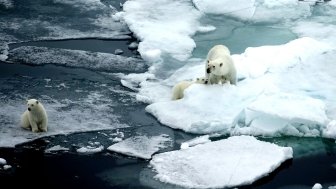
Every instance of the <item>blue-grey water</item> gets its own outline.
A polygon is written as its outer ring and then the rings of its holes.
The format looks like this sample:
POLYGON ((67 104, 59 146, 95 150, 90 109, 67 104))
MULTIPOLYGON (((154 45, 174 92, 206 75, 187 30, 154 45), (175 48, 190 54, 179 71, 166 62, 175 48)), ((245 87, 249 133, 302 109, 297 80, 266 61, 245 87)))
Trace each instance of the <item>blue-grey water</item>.
MULTIPOLYGON (((128 45, 136 40, 126 26, 117 22, 113 23, 97 25, 93 20, 104 17, 109 18, 110 10, 109 6, 115 7, 115 11, 121 10, 119 3, 124 1, 101 0, 105 6, 75 5, 76 1, 63 1, 41 0, 32 1, 14 0, 12 9, 0 6, 0 45, 8 43, 9 51, 7 62, 0 62, 0 107, 11 107, 19 104, 27 98, 34 97, 52 105, 51 110, 60 114, 59 123, 82 124, 80 119, 98 124, 87 124, 87 130, 94 130, 97 125, 103 130, 62 134, 44 137, 9 148, 0 147, 0 157, 5 158, 12 168, 7 170, 0 169, 0 188, 17 188, 23 186, 29 188, 93 188, 97 189, 120 188, 179 188, 150 179, 151 172, 148 168, 149 161, 106 151, 93 154, 81 154, 76 151, 79 147, 87 145, 88 141, 98 142, 106 147, 112 144, 110 136, 121 131, 126 138, 137 135, 157 136, 164 133, 173 140, 173 144, 157 153, 179 149, 180 143, 196 136, 172 129, 161 124, 152 116, 145 111, 146 104, 136 101, 134 91, 122 86, 118 74, 122 73, 145 72, 147 67, 140 59, 136 50, 128 48, 128 45), (122 56, 135 58, 125 62, 127 69, 121 67, 122 59, 117 66, 113 54, 117 48, 123 50, 122 56), (46 153, 45 150, 57 144, 69 150, 46 153), (68 62, 89 56, 89 60, 70 64, 57 64, 61 62, 68 62), (112 60, 108 66, 94 67, 107 59, 112 60), (111 53, 102 59, 98 53, 111 53), (68 52, 61 57, 57 52, 68 52), (42 52, 37 57, 31 54, 37 52, 42 52), (51 55, 57 55, 58 59, 52 59, 51 55), (23 52, 30 56, 24 56, 23 52)), ((273 142, 283 146, 293 146, 295 158, 286 162, 270 175, 250 185, 238 188, 280 189, 309 189, 316 183, 322 183, 326 186, 336 184, 336 144, 334 139, 283 137, 281 138, 259 138, 263 140, 273 142)), ((233 53, 242 53, 246 47, 254 46, 283 44, 297 37, 285 28, 241 23, 232 19, 215 26, 219 29, 212 33, 199 34, 194 37, 197 45, 193 54, 202 58, 210 47, 219 41, 228 45, 233 53)), ((17 128, 12 115, 21 111, 21 106, 13 112, 2 110, 0 116, 1 137, 13 135, 4 135, 10 131, 3 128, 17 128)), ((213 16, 203 22, 216 23, 217 17, 213 16)), ((227 136, 212 139, 221 139, 227 136)), ((9 137, 5 139, 13 140, 9 137)))

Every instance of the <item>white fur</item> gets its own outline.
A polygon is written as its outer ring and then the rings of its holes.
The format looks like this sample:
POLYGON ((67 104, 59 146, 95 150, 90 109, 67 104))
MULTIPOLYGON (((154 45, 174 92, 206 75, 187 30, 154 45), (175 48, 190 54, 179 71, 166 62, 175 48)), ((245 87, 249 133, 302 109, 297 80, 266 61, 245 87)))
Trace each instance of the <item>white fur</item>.
POLYGON ((232 58, 231 57, 229 49, 226 46, 222 45, 217 45, 210 49, 208 53, 206 63, 205 72, 206 78, 209 82, 207 83, 212 84, 216 84, 221 83, 223 84, 228 82, 235 85, 237 81, 236 76, 236 69, 232 58))
POLYGON ((183 98, 185 89, 189 87, 191 85, 195 83, 204 84, 205 84, 206 80, 205 78, 198 78, 194 81, 182 81, 177 84, 173 87, 173 91, 172 100, 176 100, 181 99, 183 98))
POLYGON ((39 132, 39 131, 43 132, 47 132, 47 125, 48 121, 47 114, 41 102, 40 102, 35 99, 31 99, 27 101, 27 110, 22 114, 21 119, 21 126, 26 129, 30 129, 34 132, 39 132), (30 111, 28 109, 29 107, 30 111))

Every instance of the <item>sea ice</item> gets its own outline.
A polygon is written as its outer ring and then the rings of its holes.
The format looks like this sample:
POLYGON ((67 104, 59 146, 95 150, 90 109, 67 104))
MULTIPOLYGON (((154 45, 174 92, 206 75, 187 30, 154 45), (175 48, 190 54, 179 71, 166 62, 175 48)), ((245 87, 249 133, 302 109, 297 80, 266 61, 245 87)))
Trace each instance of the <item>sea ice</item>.
POLYGON ((129 138, 126 139, 118 143, 112 145, 107 148, 107 150, 135 157, 137 157, 145 159, 151 159, 152 155, 157 152, 161 149, 166 148, 172 145, 172 142, 169 136, 162 134, 164 135, 154 136, 136 136, 129 138))
POLYGON ((313 184, 315 185, 311 188, 314 189, 322 189, 323 188, 321 184, 319 183, 315 183, 317 184, 313 184))
POLYGON ((85 146, 87 147, 82 147, 76 150, 78 153, 87 154, 98 153, 103 151, 104 149, 104 147, 102 146, 97 147, 89 146, 85 146))
POLYGON ((204 62, 200 60, 199 64, 187 65, 179 69, 168 78, 160 82, 144 82, 140 84, 139 94, 147 98, 150 105, 146 107, 147 111, 155 116, 162 123, 171 127, 194 133, 203 134, 215 133, 264 135, 271 136, 287 135, 298 136, 320 136, 325 127, 336 115, 335 109, 336 105, 333 95, 336 91, 336 87, 331 83, 336 77, 336 66, 332 60, 336 57, 336 52, 331 46, 308 37, 304 37, 292 41, 284 45, 249 48, 243 53, 239 55, 233 55, 239 77, 242 81, 238 82, 237 86, 219 85, 208 85, 194 84, 184 91, 185 95, 183 99, 176 101, 169 100, 169 85, 172 86, 180 80, 191 79, 204 72, 204 62), (168 92, 160 94, 155 90, 161 88, 168 92))
POLYGON ((180 148, 183 149, 184 149, 195 146, 197 145, 207 143, 212 141, 209 139, 209 135, 202 135, 204 136, 200 136, 190 140, 183 142, 182 143, 180 148))
POLYGON ((66 148, 59 145, 58 145, 51 147, 45 150, 45 152, 50 153, 50 152, 61 151, 68 151, 69 149, 70 148, 66 148))
POLYGON ((140 40, 138 51, 145 60, 152 62, 160 60, 161 56, 164 54, 170 55, 179 60, 186 60, 191 54, 196 45, 191 36, 196 33, 200 25, 198 20, 202 14, 193 7, 189 0, 150 0, 152 1, 144 0, 129 0, 124 3, 123 8, 123 18, 128 25, 131 31, 133 31, 140 40))
POLYGON ((21 62, 27 64, 39 65, 48 64, 67 65, 65 66, 86 68, 94 70, 106 71, 119 72, 141 72, 146 71, 147 67, 143 61, 139 59, 130 57, 126 57, 107 53, 101 53, 85 51, 77 50, 72 50, 42 47, 26 46, 21 47, 10 50, 9 55, 8 62, 21 62))
POLYGON ((259 179, 266 176, 277 168, 285 161, 293 157, 293 152, 291 147, 281 147, 271 143, 260 141, 251 136, 235 136, 223 140, 197 145, 197 146, 181 150, 162 153, 154 156, 150 163, 156 173, 154 178, 166 183, 191 188, 214 188, 233 187, 250 184, 259 179))

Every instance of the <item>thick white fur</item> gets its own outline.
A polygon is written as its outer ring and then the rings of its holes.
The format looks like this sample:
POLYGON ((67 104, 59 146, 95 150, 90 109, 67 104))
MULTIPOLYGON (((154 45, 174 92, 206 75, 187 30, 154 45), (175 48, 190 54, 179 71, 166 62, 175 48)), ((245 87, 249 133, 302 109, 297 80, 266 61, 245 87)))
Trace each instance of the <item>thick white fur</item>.
POLYGON ((21 126, 26 129, 30 129, 34 132, 39 132, 39 131, 43 132, 47 132, 47 127, 48 119, 47 114, 42 103, 38 101, 35 99, 31 99, 27 101, 27 110, 22 114, 21 119, 21 126), (29 111, 28 112, 28 107, 31 110, 29 111))
POLYGON ((185 89, 189 87, 191 85, 195 83, 203 84, 207 83, 206 82, 205 78, 198 78, 194 81, 182 81, 178 83, 173 87, 173 91, 172 100, 176 100, 181 99, 184 97, 184 93, 185 89))
POLYGON ((222 45, 215 45, 208 53, 206 63, 205 72, 206 80, 207 78, 209 84, 216 84, 221 83, 223 84, 228 82, 235 85, 237 81, 236 76, 236 69, 232 58, 231 57, 229 49, 226 46, 222 45))

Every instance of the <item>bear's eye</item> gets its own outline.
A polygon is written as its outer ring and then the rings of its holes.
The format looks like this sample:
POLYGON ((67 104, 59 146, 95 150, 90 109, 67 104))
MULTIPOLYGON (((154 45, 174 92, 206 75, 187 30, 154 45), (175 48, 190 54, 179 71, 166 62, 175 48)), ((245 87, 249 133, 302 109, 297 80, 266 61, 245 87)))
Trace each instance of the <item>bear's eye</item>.
POLYGON ((223 66, 223 63, 220 63, 220 67, 223 66))
POLYGON ((30 105, 33 106, 34 106, 34 104, 30 105))
POLYGON ((212 67, 215 68, 215 66, 212 67))

